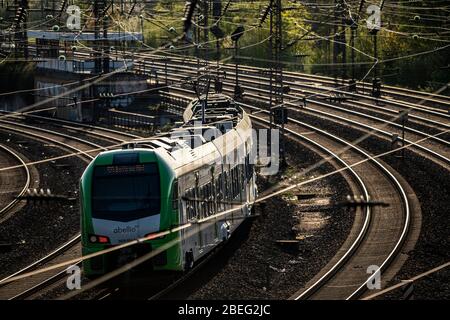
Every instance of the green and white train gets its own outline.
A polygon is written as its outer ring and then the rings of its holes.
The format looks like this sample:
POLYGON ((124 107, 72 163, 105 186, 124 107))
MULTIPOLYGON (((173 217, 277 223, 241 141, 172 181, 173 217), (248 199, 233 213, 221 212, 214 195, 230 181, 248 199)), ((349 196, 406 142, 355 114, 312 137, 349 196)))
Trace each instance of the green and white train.
POLYGON ((169 270, 182 271, 190 269, 196 261, 206 255, 229 236, 250 213, 251 205, 257 196, 256 177, 252 158, 253 139, 250 118, 242 108, 229 97, 219 94, 210 94, 206 103, 203 97, 192 101, 184 112, 184 125, 166 134, 146 139, 132 141, 119 150, 101 152, 87 167, 80 181, 82 253, 86 255, 149 235, 192 222, 191 226, 155 239, 85 260, 82 267, 86 276, 102 275, 131 259, 156 249, 169 242, 176 242, 171 247, 152 258, 151 267, 155 270, 169 270))

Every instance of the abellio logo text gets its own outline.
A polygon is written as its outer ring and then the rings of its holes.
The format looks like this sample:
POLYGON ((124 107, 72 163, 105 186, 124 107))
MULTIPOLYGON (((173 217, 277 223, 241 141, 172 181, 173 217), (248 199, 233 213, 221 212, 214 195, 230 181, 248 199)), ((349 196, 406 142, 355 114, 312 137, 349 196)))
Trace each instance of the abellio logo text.
POLYGON ((139 227, 138 225, 134 226, 135 227, 128 226, 124 228, 118 227, 113 230, 113 233, 117 234, 124 233, 133 233, 137 232, 137 231, 139 227))

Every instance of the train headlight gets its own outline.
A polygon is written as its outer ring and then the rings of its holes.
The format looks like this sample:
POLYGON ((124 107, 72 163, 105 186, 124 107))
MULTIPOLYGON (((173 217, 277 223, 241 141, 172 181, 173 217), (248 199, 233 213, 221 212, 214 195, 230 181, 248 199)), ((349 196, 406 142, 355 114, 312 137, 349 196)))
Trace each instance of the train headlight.
POLYGON ((91 234, 93 235, 89 235, 89 240, 91 243, 95 243, 106 244, 110 242, 110 239, 106 236, 97 235, 91 234))

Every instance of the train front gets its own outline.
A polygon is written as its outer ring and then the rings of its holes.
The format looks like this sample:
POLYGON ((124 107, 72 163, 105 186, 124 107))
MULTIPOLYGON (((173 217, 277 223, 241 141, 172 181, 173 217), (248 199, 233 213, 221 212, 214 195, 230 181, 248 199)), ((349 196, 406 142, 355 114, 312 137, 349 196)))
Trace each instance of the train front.
MULTIPOLYGON (((159 231, 168 229, 178 221, 177 212, 172 211, 171 196, 174 177, 172 170, 167 165, 154 151, 145 149, 127 149, 105 152, 100 154, 92 161, 83 174, 80 183, 80 195, 82 250, 83 256, 138 239, 159 231)), ((87 276, 101 275, 159 247, 178 235, 169 235, 91 258, 83 261, 83 272, 87 276)), ((144 265, 157 269, 166 269, 177 270, 181 264, 180 259, 179 248, 175 245, 155 257, 144 265)))

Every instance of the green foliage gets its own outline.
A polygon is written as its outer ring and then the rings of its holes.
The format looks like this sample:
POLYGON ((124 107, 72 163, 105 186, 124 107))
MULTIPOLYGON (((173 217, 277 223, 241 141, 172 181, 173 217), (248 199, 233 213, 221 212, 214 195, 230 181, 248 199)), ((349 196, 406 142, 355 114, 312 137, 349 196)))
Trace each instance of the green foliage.
MULTIPOLYGON (((380 62, 377 67, 384 83, 432 90, 441 85, 449 82, 450 48, 431 52, 438 48, 450 44, 448 33, 448 9, 437 10, 432 8, 446 5, 445 2, 432 0, 414 1, 403 0, 392 2, 386 1, 381 16, 383 29, 377 33, 380 62)), ((351 76, 351 48, 347 45, 345 61, 342 54, 337 57, 339 64, 333 65, 333 42, 340 39, 334 35, 344 29, 335 25, 345 23, 340 16, 336 22, 333 15, 335 0, 311 0, 307 1, 283 0, 283 49, 280 57, 286 69, 303 71, 316 74, 347 76, 351 76)), ((259 16, 270 0, 231 0, 230 6, 217 24, 227 37, 217 41, 212 32, 200 29, 200 39, 197 41, 194 35, 197 29, 191 28, 191 42, 178 42, 174 48, 169 51, 173 54, 199 56, 206 59, 234 62, 234 45, 229 36, 239 25, 243 25, 246 31, 238 41, 240 63, 264 67, 270 66, 269 27, 269 18, 258 28, 259 16), (202 43, 202 47, 197 50, 192 42, 202 43)), ((144 47, 157 48, 170 42, 182 33, 185 1, 173 0, 159 0, 146 3, 144 11, 138 12, 144 16, 142 21, 137 13, 130 16, 122 15, 116 10, 111 17, 111 30, 140 31, 142 25, 145 42, 144 47)), ((346 1, 354 18, 359 18, 355 42, 355 74, 358 79, 370 80, 373 74, 368 72, 374 64, 373 36, 369 32, 366 26, 367 13, 366 8, 370 3, 366 2, 359 16, 357 10, 360 1, 346 1)), ((82 7, 84 20, 92 14, 90 3, 79 0, 74 2, 82 7)), ((199 16, 205 14, 202 1, 200 1, 194 16, 194 22, 202 26, 203 22, 199 16)), ((32 11, 30 20, 37 21, 42 18, 42 13, 32 11)), ((214 21, 210 7, 207 13, 209 27, 214 21)), ((345 37, 348 45, 350 38, 350 31, 348 25, 345 29, 345 37)), ((221 0, 223 9, 229 0, 221 0)), ((93 22, 89 21, 87 29, 92 29, 93 22)), ((4 9, 0 8, 0 15, 5 17, 4 9)), ((39 2, 32 2, 32 6, 40 6, 39 2)))

